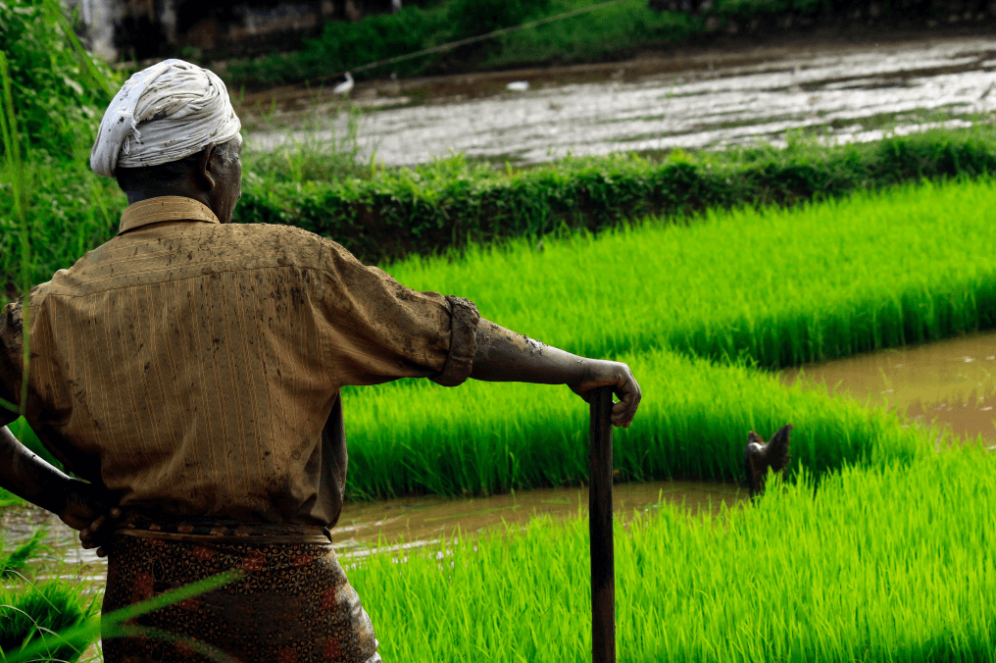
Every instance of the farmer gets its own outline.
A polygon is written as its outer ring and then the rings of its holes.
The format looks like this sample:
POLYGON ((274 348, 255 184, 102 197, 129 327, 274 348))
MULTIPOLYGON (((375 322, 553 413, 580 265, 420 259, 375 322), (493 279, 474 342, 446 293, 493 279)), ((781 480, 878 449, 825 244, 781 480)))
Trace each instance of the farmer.
MULTIPOLYGON (((90 160, 95 173, 115 177, 128 198, 118 235, 31 291, 27 420, 47 448, 82 480, 69 478, 27 451, 5 427, 0 429, 0 485, 57 515, 109 559, 104 614, 230 569, 242 575, 229 585, 138 618, 138 625, 157 629, 158 637, 106 638, 103 647, 105 661, 208 661, 205 650, 239 661, 381 661, 372 626, 333 551, 330 535, 342 509, 347 460, 341 386, 370 385, 408 377, 456 387, 467 379, 565 384, 584 399, 595 387, 610 386, 621 400, 613 406, 612 423, 629 427, 640 400, 640 389, 626 364, 581 358, 519 335, 483 319, 469 300, 405 288, 380 269, 363 265, 338 243, 291 226, 231 224, 233 211, 241 194, 240 125, 222 81, 212 72, 179 60, 168 60, 132 75, 105 112, 90 160)), ((15 405, 21 401, 24 311, 17 301, 0 315, 0 398, 15 405)), ((17 415, 0 407, 1 428, 17 415)))

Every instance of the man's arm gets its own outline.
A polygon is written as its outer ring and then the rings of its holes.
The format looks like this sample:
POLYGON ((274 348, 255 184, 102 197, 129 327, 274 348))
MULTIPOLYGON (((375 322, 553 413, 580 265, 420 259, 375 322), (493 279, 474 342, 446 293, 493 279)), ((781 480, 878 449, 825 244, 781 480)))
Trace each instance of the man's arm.
POLYGON ((80 539, 84 548, 97 548, 97 555, 103 557, 106 553, 102 546, 108 525, 122 514, 118 508, 109 508, 109 501, 91 484, 69 477, 29 450, 5 426, 0 429, 0 487, 30 502, 59 516, 62 521, 72 528, 80 531, 80 539))
POLYGON ((620 400, 613 407, 612 424, 622 427, 629 427, 637 410, 641 397, 640 388, 628 366, 624 363, 592 359, 580 357, 511 331, 481 318, 476 331, 477 346, 470 378, 488 381, 516 381, 547 384, 565 384, 586 401, 590 392, 598 387, 611 386, 620 400))
POLYGON ((65 507, 68 491, 73 480, 20 443, 5 425, 0 431, 0 487, 38 506, 54 513, 60 513, 65 507))

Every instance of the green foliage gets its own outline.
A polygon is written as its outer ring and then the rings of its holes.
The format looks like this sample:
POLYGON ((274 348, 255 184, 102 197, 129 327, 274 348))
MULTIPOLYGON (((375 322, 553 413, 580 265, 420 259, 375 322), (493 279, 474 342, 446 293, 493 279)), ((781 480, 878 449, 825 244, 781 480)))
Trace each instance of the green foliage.
MULTIPOLYGON (((296 82, 331 75, 364 65, 553 15, 588 7, 605 0, 455 0, 433 8, 405 7, 396 14, 374 14, 354 23, 335 22, 327 24, 320 38, 307 41, 301 51, 230 62, 224 77, 232 89, 296 82)), ((616 6, 454 50, 434 53, 355 75, 381 77, 392 71, 400 75, 465 71, 553 60, 585 60, 654 43, 680 40, 701 32, 704 19, 650 9, 644 0, 634 0, 616 6)))
POLYGON ((476 249, 462 258, 410 260, 385 268, 400 281, 413 288, 466 296, 478 303, 484 316, 504 326, 584 356, 602 356, 666 346, 689 355, 723 360, 745 355, 766 368, 778 368, 941 338, 996 326, 996 261, 990 247, 996 240, 996 182, 986 179, 973 182, 909 185, 786 209, 770 208, 707 212, 702 220, 686 227, 653 218, 594 236, 582 234, 544 241, 541 251, 530 241, 519 240, 504 248, 476 249), (577 265, 597 265, 597 269, 576 269, 577 265))
MULTIPOLYGON (((35 153, 24 166, 24 177, 31 184, 26 189, 26 225, 30 230, 33 257, 28 265, 30 282, 36 284, 50 280, 56 270, 69 267, 85 253, 111 238, 116 233, 121 212, 128 204, 113 178, 101 178, 90 172, 88 162, 82 157, 71 160, 57 159, 43 153, 35 153)), ((0 164, 0 302, 14 299, 20 295, 19 276, 22 267, 19 252, 21 237, 11 224, 14 199, 7 184, 11 180, 10 169, 0 164)))
MULTIPOLYGON (((614 530, 618 660, 622 662, 697 661, 704 663, 813 662, 827 663, 957 661, 996 662, 992 641, 996 610, 985 598, 996 590, 991 558, 994 535, 990 505, 996 497, 996 455, 974 448, 936 454, 910 464, 889 463, 879 467, 849 467, 822 482, 817 491, 807 472, 794 486, 772 481, 758 504, 719 508, 718 515, 691 518, 683 508, 664 502, 645 516, 614 530)), ((557 663, 591 660, 588 522, 581 516, 562 524, 541 517, 524 528, 502 527, 481 536, 460 535, 420 553, 415 550, 379 552, 359 560, 348 573, 376 627, 383 659, 440 663, 476 660, 557 663)))
MULTIPOLYGON (((327 23, 320 38, 306 41, 301 51, 290 54, 273 54, 254 59, 230 62, 224 76, 229 88, 234 90, 243 85, 254 87, 273 85, 333 75, 365 63, 407 54, 431 46, 444 43, 450 39, 451 33, 445 10, 407 7, 396 14, 376 14, 356 23, 333 22, 327 23)), ((400 75, 414 75, 424 71, 431 60, 407 61, 391 68, 400 75)))
MULTIPOLYGON (((955 9, 945 0, 861 0, 853 3, 828 0, 716 0, 701 14, 652 10, 645 0, 634 0, 522 30, 456 50, 436 52, 359 74, 383 78, 390 70, 402 75, 477 70, 555 62, 583 62, 629 56, 639 49, 667 46, 705 36, 729 24, 750 22, 772 29, 783 16, 792 15, 825 24, 845 23, 856 10, 865 21, 873 4, 880 20, 923 21, 946 17, 952 12, 988 12, 988 2, 971 0, 955 9)), ((328 24, 320 38, 308 41, 300 51, 231 62, 225 78, 235 89, 241 86, 255 87, 313 79, 470 37, 599 4, 605 0, 452 0, 427 9, 407 6, 395 15, 372 15, 354 23, 336 22, 328 24)))
POLYGON ((597 232, 628 219, 653 214, 676 218, 714 208, 792 204, 813 199, 842 196, 861 189, 875 189, 922 178, 936 179, 996 172, 996 135, 990 128, 964 131, 934 131, 915 136, 887 138, 881 142, 828 148, 799 141, 787 150, 763 148, 685 155, 659 161, 630 155, 570 159, 525 170, 495 171, 481 164, 469 164, 458 156, 429 165, 380 171, 368 179, 351 178, 331 181, 287 181, 271 175, 247 175, 243 198, 235 212, 236 221, 247 223, 288 223, 337 240, 364 261, 382 263, 412 255, 440 254, 475 242, 487 244, 525 236, 536 237, 565 230, 597 232))
POLYGON ((8 58, 21 131, 35 147, 65 155, 72 154, 80 140, 79 132, 83 131, 85 136, 92 137, 102 113, 112 94, 106 81, 115 79, 107 65, 94 63, 80 48, 60 4, 54 0, 4 0, 0 5, 0 51, 5 52, 8 58))
MULTIPOLYGON (((687 39, 701 34, 704 18, 682 13, 654 11, 648 3, 634 0, 505 35, 495 38, 496 46, 488 52, 477 66, 483 69, 494 69, 551 62, 564 63, 626 57, 642 49, 687 39)), ((599 4, 603 0, 552 0, 548 14, 555 15, 599 4)))
POLYGON ((0 586, 0 656, 16 655, 23 646, 42 645, 43 654, 30 660, 37 661, 63 661, 71 663, 77 661, 89 643, 67 643, 61 640, 57 632, 69 629, 85 623, 95 612, 95 604, 81 595, 80 590, 72 584, 55 581, 45 581, 26 589, 14 590, 0 586))
POLYGON ((249 149, 242 156, 244 178, 247 186, 266 188, 278 183, 298 183, 312 181, 328 182, 352 178, 362 178, 369 175, 369 168, 359 161, 361 149, 358 138, 360 112, 351 107, 345 113, 346 125, 344 134, 337 133, 336 122, 339 113, 331 116, 317 114, 297 132, 287 135, 284 143, 267 152, 249 149))
POLYGON ((537 17, 548 15, 552 0, 450 0, 446 6, 448 22, 451 27, 453 37, 457 38, 481 35, 502 28, 515 26, 537 17))

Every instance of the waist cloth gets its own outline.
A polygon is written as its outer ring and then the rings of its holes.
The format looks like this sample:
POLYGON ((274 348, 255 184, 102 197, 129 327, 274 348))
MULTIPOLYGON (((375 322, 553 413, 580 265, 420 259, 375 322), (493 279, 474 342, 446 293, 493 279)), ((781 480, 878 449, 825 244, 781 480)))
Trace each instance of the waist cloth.
POLYGON ((102 615, 227 571, 238 571, 239 577, 227 585, 123 622, 125 637, 115 636, 112 625, 104 628, 102 647, 105 663, 212 663, 220 660, 229 663, 381 663, 372 624, 333 549, 328 530, 318 527, 197 519, 171 521, 128 515, 109 540, 107 581, 102 615))

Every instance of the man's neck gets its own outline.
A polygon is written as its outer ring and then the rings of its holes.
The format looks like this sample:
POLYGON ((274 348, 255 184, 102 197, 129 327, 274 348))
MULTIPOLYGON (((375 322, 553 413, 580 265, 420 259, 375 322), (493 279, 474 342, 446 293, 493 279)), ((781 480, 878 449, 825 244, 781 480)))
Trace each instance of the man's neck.
POLYGON ((153 189, 146 189, 130 191, 123 191, 126 195, 129 205, 153 198, 168 196, 176 196, 190 198, 210 207, 210 203, 206 195, 198 195, 184 188, 174 187, 160 187, 153 189))

